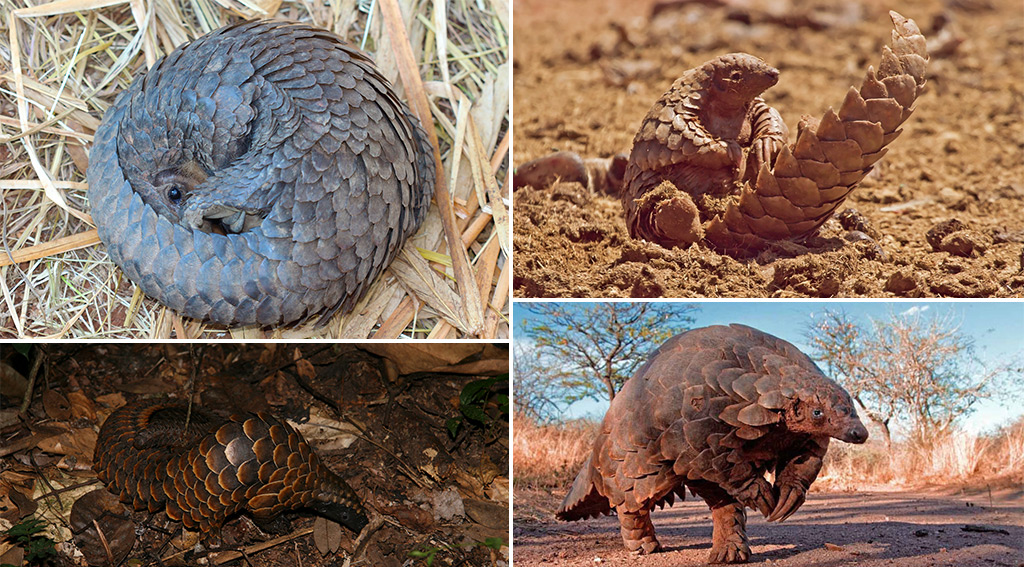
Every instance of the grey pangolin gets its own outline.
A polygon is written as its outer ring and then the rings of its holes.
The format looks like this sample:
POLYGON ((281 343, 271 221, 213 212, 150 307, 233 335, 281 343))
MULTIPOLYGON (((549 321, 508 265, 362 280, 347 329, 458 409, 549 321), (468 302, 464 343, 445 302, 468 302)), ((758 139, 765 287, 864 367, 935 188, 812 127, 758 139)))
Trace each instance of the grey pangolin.
POLYGON ((278 21, 253 21, 224 27, 170 53, 119 95, 97 131, 87 174, 93 219, 113 261, 147 294, 186 316, 228 325, 281 325, 350 310, 424 220, 434 190, 435 170, 430 144, 420 124, 367 56, 324 29, 278 21))
POLYGON ((710 506, 714 525, 710 563, 735 563, 748 561, 750 551, 745 529, 747 507, 760 511, 769 521, 784 521, 802 505, 807 491, 820 470, 831 437, 850 443, 863 443, 869 434, 859 419, 849 394, 790 343, 744 325, 699 328, 676 336, 657 349, 615 397, 603 421, 591 453, 578 474, 556 517, 563 520, 577 520, 615 512, 620 522, 622 539, 629 550, 647 554, 661 550, 650 516, 654 507, 673 503, 676 496, 684 499, 687 488, 710 506), (774 472, 774 485, 765 480, 765 472, 774 472))
POLYGON ((735 256, 755 255, 774 241, 809 237, 829 218, 887 150, 887 146, 901 133, 899 126, 912 114, 914 101, 922 93, 928 56, 924 37, 914 21, 890 11, 894 27, 891 47, 885 46, 877 72, 870 66, 860 88, 851 87, 838 113, 829 108, 819 122, 806 117, 799 123, 796 143, 788 146, 788 130, 781 116, 758 96, 778 81, 778 71, 755 56, 742 53, 725 54, 683 74, 649 111, 635 137, 623 176, 621 156, 604 160, 605 174, 589 159, 587 168, 571 167, 567 156, 541 158, 520 167, 515 185, 542 185, 555 177, 610 187, 620 193, 630 236, 670 247, 684 247, 701 240, 720 251, 735 256))

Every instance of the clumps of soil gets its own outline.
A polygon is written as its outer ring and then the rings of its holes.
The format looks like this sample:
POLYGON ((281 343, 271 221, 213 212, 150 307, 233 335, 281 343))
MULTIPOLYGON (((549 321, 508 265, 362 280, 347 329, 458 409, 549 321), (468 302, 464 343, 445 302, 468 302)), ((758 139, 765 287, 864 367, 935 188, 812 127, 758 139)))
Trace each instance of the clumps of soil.
POLYGON ((856 213, 842 213, 825 224, 817 235, 802 242, 778 242, 752 260, 739 260, 718 253, 701 244, 669 249, 629 237, 617 199, 591 194, 578 183, 560 183, 548 189, 523 188, 515 193, 514 260, 514 281, 517 297, 841 297, 845 296, 954 297, 983 297, 1019 294, 1024 287, 1024 274, 1020 271, 1019 243, 998 239, 979 230, 964 228, 963 222, 940 221, 931 225, 932 230, 918 230, 920 242, 899 243, 884 227, 879 230, 862 218, 850 224, 856 213), (846 230, 844 224, 861 230, 846 230), (876 241, 871 233, 883 235, 876 241))

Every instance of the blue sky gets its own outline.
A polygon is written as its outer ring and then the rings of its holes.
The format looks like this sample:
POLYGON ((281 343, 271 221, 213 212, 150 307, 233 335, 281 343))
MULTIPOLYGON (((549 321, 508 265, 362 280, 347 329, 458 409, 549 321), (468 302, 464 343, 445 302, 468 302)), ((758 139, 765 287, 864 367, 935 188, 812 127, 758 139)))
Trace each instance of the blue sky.
MULTIPOLYGON (((893 315, 919 313, 925 317, 951 315, 961 326, 962 332, 975 340, 976 355, 989 367, 1013 358, 1024 359, 1024 302, 987 300, 983 301, 791 301, 777 300, 755 301, 720 301, 681 301, 681 303, 697 305, 701 309, 693 314, 695 327, 719 324, 742 323, 787 340, 806 352, 811 353, 803 335, 808 322, 826 309, 841 308, 858 322, 867 323, 871 320, 886 319, 893 315)), ((977 410, 962 422, 963 427, 973 433, 986 431, 1007 423, 1024 413, 1024 399, 1004 399, 998 400, 984 400, 977 405, 977 410)), ((568 417, 601 417, 607 408, 607 403, 584 400, 570 407, 568 417)), ((516 302, 513 316, 515 341, 528 341, 523 332, 523 319, 537 317, 522 307, 523 302, 516 302)))

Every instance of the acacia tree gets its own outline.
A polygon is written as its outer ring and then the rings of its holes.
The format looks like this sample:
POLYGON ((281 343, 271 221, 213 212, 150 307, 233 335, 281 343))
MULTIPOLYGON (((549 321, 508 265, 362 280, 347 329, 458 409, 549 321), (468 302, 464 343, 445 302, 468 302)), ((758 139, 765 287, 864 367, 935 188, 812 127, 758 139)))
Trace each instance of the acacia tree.
POLYGON ((561 411, 560 402, 560 382, 568 377, 565 371, 560 368, 536 346, 528 341, 517 341, 513 343, 514 408, 517 416, 522 415, 536 422, 548 422, 557 418, 561 411))
POLYGON ((552 377, 561 392, 559 403, 568 404, 586 398, 613 400, 622 385, 646 359, 649 353, 670 337, 686 329, 695 320, 689 314, 698 310, 696 306, 669 303, 631 302, 571 303, 526 303, 525 308, 537 317, 525 319, 523 325, 526 336, 532 339, 540 355, 558 363, 561 374, 552 377))
POLYGON ((991 395, 1001 379, 1022 373, 1012 361, 987 369, 975 355, 974 340, 963 333, 950 315, 935 317, 893 315, 888 320, 874 321, 869 329, 856 324, 843 311, 828 311, 810 324, 806 336, 815 350, 816 357, 845 386, 868 419, 880 427, 888 453, 892 459, 890 426, 893 420, 906 421, 910 428, 910 440, 922 444, 948 431, 959 418, 971 412, 978 401, 991 395))

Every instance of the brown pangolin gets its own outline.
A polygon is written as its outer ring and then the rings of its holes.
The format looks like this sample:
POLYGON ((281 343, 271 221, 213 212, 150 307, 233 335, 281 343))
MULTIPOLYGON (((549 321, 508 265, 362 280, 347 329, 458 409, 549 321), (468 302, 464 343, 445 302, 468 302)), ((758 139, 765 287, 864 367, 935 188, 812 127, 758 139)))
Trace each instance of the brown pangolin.
POLYGON ((170 518, 207 535, 215 534, 229 516, 244 510, 258 520, 268 520, 285 511, 301 508, 309 508, 359 533, 368 522, 358 497, 345 481, 327 467, 300 434, 285 421, 264 413, 235 415, 223 418, 194 405, 186 427, 187 403, 181 400, 152 399, 135 402, 113 412, 102 425, 97 442, 94 459, 97 475, 122 501, 151 512, 165 511, 170 518))
POLYGON ((788 146, 788 129, 778 113, 758 96, 778 81, 778 71, 753 55, 735 53, 721 56, 684 73, 648 112, 637 134, 622 174, 623 159, 618 156, 601 161, 575 159, 563 152, 524 164, 516 172, 515 186, 542 186, 556 177, 598 187, 605 186, 621 196, 629 235, 670 247, 684 247, 701 240, 721 252, 735 256, 753 256, 774 241, 809 237, 828 219, 886 151, 886 147, 901 133, 899 126, 912 114, 914 102, 924 88, 928 56, 924 37, 914 21, 890 11, 893 24, 892 47, 885 46, 877 71, 870 66, 860 88, 851 87, 837 114, 830 108, 819 121, 805 117, 799 124, 796 142, 788 146))
POLYGON ((634 552, 649 553, 661 550, 649 515, 655 506, 671 505, 677 496, 684 499, 686 489, 706 502, 713 514, 713 543, 709 558, 710 563, 737 563, 749 560, 750 550, 745 530, 747 507, 760 511, 769 521, 784 521, 803 504, 807 490, 818 475, 831 437, 850 443, 863 443, 869 434, 857 415, 851 397, 841 386, 825 376, 808 357, 788 342, 744 325, 698 328, 673 337, 657 349, 614 398, 603 421, 591 453, 580 470, 556 516, 563 520, 577 520, 616 512, 626 548, 634 552), (765 472, 774 473, 774 485, 766 481, 765 472))

